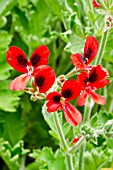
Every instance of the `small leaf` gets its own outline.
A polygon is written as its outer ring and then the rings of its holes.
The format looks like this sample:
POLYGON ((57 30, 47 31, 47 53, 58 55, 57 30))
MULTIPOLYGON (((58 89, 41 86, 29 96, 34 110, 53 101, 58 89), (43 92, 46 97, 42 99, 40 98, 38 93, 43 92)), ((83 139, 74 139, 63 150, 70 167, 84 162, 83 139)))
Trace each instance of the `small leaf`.
POLYGON ((96 124, 98 120, 98 116, 99 117, 97 113, 91 118, 90 123, 91 127, 95 127, 96 124))

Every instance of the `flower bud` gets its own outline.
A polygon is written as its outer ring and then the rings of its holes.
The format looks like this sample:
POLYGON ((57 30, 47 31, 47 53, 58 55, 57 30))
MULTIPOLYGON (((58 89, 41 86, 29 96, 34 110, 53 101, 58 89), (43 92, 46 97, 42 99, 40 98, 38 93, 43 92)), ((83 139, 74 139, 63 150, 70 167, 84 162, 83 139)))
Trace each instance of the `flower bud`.
POLYGON ((106 15, 105 20, 105 31, 111 29, 113 26, 113 16, 111 15, 106 15))

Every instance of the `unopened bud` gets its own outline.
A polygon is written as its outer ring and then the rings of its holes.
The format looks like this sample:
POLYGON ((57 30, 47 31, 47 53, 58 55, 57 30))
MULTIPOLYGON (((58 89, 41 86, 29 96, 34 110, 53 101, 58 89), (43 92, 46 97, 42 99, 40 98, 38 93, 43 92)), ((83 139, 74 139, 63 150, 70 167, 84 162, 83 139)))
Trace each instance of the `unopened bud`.
POLYGON ((57 83, 59 86, 63 86, 61 85, 67 80, 65 75, 62 75, 58 77, 57 79, 57 83))
POLYGON ((31 95, 30 100, 35 101, 38 99, 33 95, 31 95))
POLYGON ((36 89, 32 88, 28 87, 30 88, 25 88, 24 90, 26 93, 33 94, 35 90, 36 89))
POLYGON ((105 18, 105 31, 111 29, 113 26, 113 16, 111 15, 107 15, 105 18))

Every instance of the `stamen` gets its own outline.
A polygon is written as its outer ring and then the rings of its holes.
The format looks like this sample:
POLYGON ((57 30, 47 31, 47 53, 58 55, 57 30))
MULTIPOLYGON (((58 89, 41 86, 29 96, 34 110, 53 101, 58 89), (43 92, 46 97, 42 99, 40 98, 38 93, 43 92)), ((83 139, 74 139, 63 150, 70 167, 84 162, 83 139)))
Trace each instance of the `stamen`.
POLYGON ((35 69, 31 66, 27 66, 28 74, 28 75, 32 75, 32 74, 34 70, 35 69))
POLYGON ((65 99, 66 98, 62 97, 61 96, 60 101, 64 106, 65 102, 65 99))

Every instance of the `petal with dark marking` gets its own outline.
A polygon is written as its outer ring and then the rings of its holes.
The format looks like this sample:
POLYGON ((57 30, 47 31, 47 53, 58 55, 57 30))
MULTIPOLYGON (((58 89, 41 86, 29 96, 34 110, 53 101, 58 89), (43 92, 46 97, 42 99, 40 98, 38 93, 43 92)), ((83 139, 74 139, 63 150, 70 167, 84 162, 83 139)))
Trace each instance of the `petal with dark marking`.
POLYGON ((95 58, 98 51, 98 42, 96 38, 92 36, 89 36, 86 40, 84 50, 84 56, 86 63, 87 64, 91 63, 94 58, 95 58))
POLYGON ((28 71, 27 72, 27 67, 29 63, 29 62, 24 52, 19 48, 15 46, 11 46, 8 50, 6 54, 6 59, 7 61, 10 65, 11 66, 16 70, 20 72, 27 73, 28 71))
POLYGON ((77 78, 77 80, 79 83, 82 90, 84 90, 85 86, 86 86, 89 78, 89 76, 87 72, 83 72, 79 74, 77 78))
POLYGON ((61 109, 61 101, 60 103, 61 94, 58 92, 52 92, 48 94, 46 98, 47 102, 46 104, 47 108, 48 113, 49 112, 53 112, 57 111, 61 109))
POLYGON ((89 73, 89 86, 93 88, 94 87, 99 88, 103 87, 108 84, 110 83, 108 82, 111 82, 106 79, 109 75, 108 71, 103 67, 99 65, 94 67, 93 67, 89 73), (107 81, 104 80, 105 78, 106 80, 107 81))
POLYGON ((81 89, 79 84, 76 80, 70 79, 71 80, 66 80, 63 85, 62 90, 62 96, 68 100, 73 100, 77 97, 79 96, 81 89))
POLYGON ((47 46, 46 45, 43 45, 39 46, 39 47, 35 49, 30 58, 30 62, 32 63, 32 66, 37 67, 41 65, 45 65, 48 64, 48 60, 50 53, 50 52, 47 46))
POLYGON ((35 85, 39 87, 39 91, 40 93, 44 93, 50 89, 54 83, 55 81, 55 74, 53 70, 50 66, 42 65, 43 66, 39 66, 37 70, 37 72, 35 72, 34 77, 34 79, 35 85))
POLYGON ((82 69, 80 70, 85 69, 86 69, 85 61, 84 60, 84 56, 78 53, 74 54, 73 53, 70 57, 71 60, 73 64, 77 69, 82 69))

